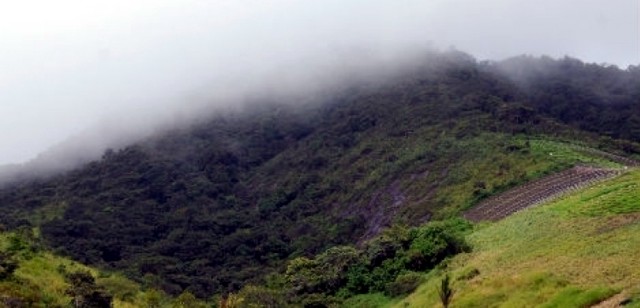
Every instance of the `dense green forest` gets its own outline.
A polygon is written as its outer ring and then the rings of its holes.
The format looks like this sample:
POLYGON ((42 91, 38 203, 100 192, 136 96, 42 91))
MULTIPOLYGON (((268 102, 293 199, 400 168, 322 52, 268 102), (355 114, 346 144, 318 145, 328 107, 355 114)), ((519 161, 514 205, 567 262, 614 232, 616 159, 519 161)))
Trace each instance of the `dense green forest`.
POLYGON ((173 295, 188 291, 203 299, 236 291, 249 284, 279 283, 271 273, 285 271, 297 290, 331 295, 375 291, 392 293, 417 283, 417 278, 404 272, 430 269, 445 257, 468 248, 457 238, 466 223, 453 219, 480 200, 508 188, 579 163, 600 163, 589 156, 548 156, 565 141, 626 156, 639 156, 640 126, 640 68, 625 69, 585 63, 571 58, 560 59, 519 57, 500 62, 480 62, 459 51, 431 55, 412 69, 389 79, 355 84, 324 98, 298 104, 262 104, 250 110, 217 115, 184 128, 173 130, 124 148, 106 151, 101 159, 61 175, 7 185, 0 190, 0 222, 5 229, 34 228, 40 232, 43 243, 57 253, 105 270, 118 271, 145 287, 156 288, 173 295), (406 226, 382 256, 372 254, 390 226, 406 226), (334 275, 343 269, 330 269, 326 276, 302 283, 294 275, 319 275, 318 262, 349 268, 348 276, 334 275), (428 246, 423 238, 443 240, 443 251, 428 246), (429 221, 444 221, 439 224, 419 226, 429 221))

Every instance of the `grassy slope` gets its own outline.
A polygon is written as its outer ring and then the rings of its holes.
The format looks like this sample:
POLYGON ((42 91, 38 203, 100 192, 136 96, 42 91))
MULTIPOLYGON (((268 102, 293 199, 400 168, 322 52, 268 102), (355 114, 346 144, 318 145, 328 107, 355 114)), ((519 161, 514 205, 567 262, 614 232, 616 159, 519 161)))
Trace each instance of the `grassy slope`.
MULTIPOLYGON (((576 151, 571 145, 556 141, 536 139, 528 141, 522 138, 513 138, 508 141, 506 147, 518 146, 525 155, 510 155, 506 153, 491 153, 487 155, 480 155, 464 161, 454 169, 463 171, 470 179, 448 187, 439 192, 439 198, 447 201, 443 212, 451 211, 450 216, 456 215, 460 210, 472 205, 476 201, 473 193, 478 191, 476 183, 482 182, 487 186, 484 190, 492 194, 519 184, 538 178, 542 175, 567 168, 576 164, 586 164, 605 167, 621 167, 618 164, 595 157, 576 151), (521 177, 512 177, 519 174, 521 177)), ((474 144, 462 145, 472 149, 474 144)))
POLYGON ((549 204, 519 213, 497 223, 482 225, 468 238, 475 250, 471 253, 457 256, 449 264, 448 269, 428 273, 429 280, 411 295, 395 303, 397 307, 430 307, 439 305, 436 287, 446 271, 454 278, 453 287, 456 291, 451 307, 521 307, 540 306, 557 307, 586 306, 619 292, 632 297, 640 292, 640 269, 637 265, 640 261, 640 189, 640 171, 634 170, 620 177, 581 191, 549 204), (480 274, 469 279, 460 278, 475 270, 480 274))
MULTIPOLYGON (((70 286, 64 276, 64 272, 89 271, 96 279, 96 283, 104 287, 109 294, 113 295, 113 308, 146 307, 150 300, 158 303, 164 307, 169 307, 172 299, 155 290, 143 291, 140 285, 118 274, 105 273, 66 258, 58 256, 46 251, 23 251, 18 254, 19 266, 12 278, 0 281, 0 297, 7 296, 25 299, 30 298, 35 300, 34 307, 68 307, 72 298, 66 292, 70 286)), ((5 251, 9 247, 13 233, 0 233, 0 251, 5 251)))

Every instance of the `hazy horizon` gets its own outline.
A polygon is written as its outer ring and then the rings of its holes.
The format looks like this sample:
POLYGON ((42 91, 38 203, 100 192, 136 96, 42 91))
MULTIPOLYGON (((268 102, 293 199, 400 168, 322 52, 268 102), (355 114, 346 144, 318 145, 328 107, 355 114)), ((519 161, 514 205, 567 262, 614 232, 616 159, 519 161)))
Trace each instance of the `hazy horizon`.
POLYGON ((587 62, 614 64, 621 67, 640 64, 640 3, 631 0, 531 1, 489 0, 480 2, 471 0, 403 1, 344 1, 330 0, 319 2, 286 0, 268 1, 123 1, 96 2, 68 0, 54 2, 28 0, 0 5, 0 83, 0 112, 4 117, 0 124, 0 165, 25 162, 73 136, 90 133, 97 140, 74 146, 99 151, 111 144, 147 133, 157 125, 191 117, 216 108, 232 108, 250 98, 263 95, 285 95, 328 86, 350 75, 381 67, 388 67, 416 56, 430 48, 454 48, 469 53, 480 60, 499 60, 520 54, 576 57, 587 62))

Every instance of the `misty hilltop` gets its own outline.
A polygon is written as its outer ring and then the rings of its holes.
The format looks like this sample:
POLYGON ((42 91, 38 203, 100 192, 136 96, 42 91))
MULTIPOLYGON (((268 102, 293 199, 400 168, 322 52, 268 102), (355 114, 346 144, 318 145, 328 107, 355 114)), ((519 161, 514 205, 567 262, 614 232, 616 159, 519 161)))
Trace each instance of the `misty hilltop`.
POLYGON ((313 256, 337 245, 365 245, 392 225, 417 226, 427 222, 456 217, 482 200, 513 187, 577 165, 616 166, 597 150, 627 158, 640 156, 640 69, 585 63, 577 59, 521 56, 498 62, 479 61, 461 51, 435 52, 391 73, 348 82, 294 102, 275 100, 201 117, 186 125, 172 126, 133 143, 104 151, 100 158, 42 178, 27 175, 0 188, 0 222, 6 230, 38 228, 45 246, 83 263, 123 273, 143 285, 176 295, 187 290, 202 299, 240 289, 250 283, 261 283, 271 273, 282 270, 290 259, 313 256), (586 150, 569 155, 550 155, 565 148, 567 144, 586 150))
POLYGON ((175 122, 183 123, 218 109, 240 109, 245 101, 264 101, 265 96, 276 101, 292 95, 305 96, 311 92, 341 85, 354 78, 380 74, 403 65, 414 66, 429 49, 459 48, 481 60, 501 60, 518 54, 547 55, 557 58, 567 55, 589 62, 613 64, 623 68, 640 63, 640 21, 637 1, 521 0, 479 2, 472 0, 443 1, 405 0, 401 2, 358 0, 293 1, 285 0, 252 1, 248 2, 184 0, 83 2, 78 0, 63 0, 53 3, 37 0, 9 1, 0 12, 0 60, 2 88, 0 92, 0 114, 7 116, 0 124, 0 164, 23 163, 50 149, 63 157, 75 156, 79 159, 97 159, 107 147, 118 148, 175 122), (63 151, 55 146, 71 137, 63 151), (70 150, 80 143, 84 151, 70 150))

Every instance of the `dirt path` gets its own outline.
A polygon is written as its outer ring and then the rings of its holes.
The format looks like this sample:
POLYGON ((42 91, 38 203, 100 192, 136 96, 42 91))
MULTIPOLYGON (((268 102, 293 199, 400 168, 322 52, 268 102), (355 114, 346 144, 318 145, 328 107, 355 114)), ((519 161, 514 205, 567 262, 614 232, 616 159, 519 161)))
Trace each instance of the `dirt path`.
POLYGON ((624 302, 628 300, 628 298, 625 294, 621 293, 620 293, 608 299, 595 305, 591 306, 591 308, 609 308, 622 307, 624 302))

